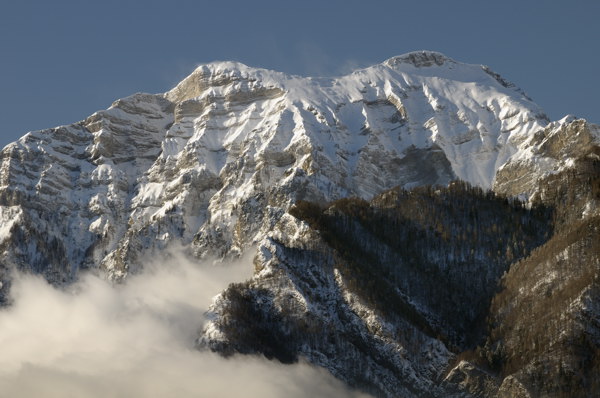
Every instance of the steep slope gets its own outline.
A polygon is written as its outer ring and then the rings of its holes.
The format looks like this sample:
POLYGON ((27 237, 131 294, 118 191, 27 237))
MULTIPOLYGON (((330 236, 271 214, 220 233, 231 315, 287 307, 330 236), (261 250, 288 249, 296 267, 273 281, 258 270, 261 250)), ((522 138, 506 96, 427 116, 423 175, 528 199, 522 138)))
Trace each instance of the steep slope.
POLYGON ((301 356, 328 369, 351 385, 378 396, 420 396, 447 397, 449 389, 440 382, 444 370, 455 353, 474 346, 484 338, 484 321, 499 278, 513 260, 522 258, 545 240, 551 230, 549 209, 543 208, 527 210, 518 202, 512 202, 461 183, 454 183, 449 188, 401 190, 397 189, 379 195, 370 202, 357 199, 343 199, 323 206, 303 201, 294 206, 259 246, 254 278, 245 283, 232 285, 213 303, 210 322, 198 344, 220 352, 262 353, 283 361, 292 361, 301 356))
MULTIPOLYGON (((415 188, 409 191, 397 189, 384 193, 368 202, 358 199, 343 199, 326 205, 299 201, 259 246, 254 278, 246 283, 233 285, 213 302, 211 321, 198 343, 221 352, 261 353, 287 362, 302 356, 331 370, 338 378, 377 396, 488 397, 590 397, 599 393, 600 336, 598 302, 600 287, 600 218, 600 150, 596 126, 575 120, 564 126, 553 125, 537 134, 536 158, 519 167, 528 167, 533 180, 527 210, 520 202, 454 182, 447 188, 415 188), (539 163, 557 166, 539 175, 539 163), (561 160, 556 159, 556 147, 564 154, 561 160)), ((521 180, 516 179, 514 189, 521 189, 521 180)))
POLYGON ((542 206, 553 209, 552 223, 554 227, 552 237, 528 256, 514 263, 500 281, 499 291, 493 299, 489 312, 486 342, 474 351, 461 354, 455 367, 448 372, 446 379, 455 391, 488 397, 587 397, 599 395, 600 389, 597 376, 600 369, 600 331, 598 327, 598 293, 600 286, 600 221, 599 217, 600 183, 600 152, 598 127, 581 120, 575 120, 562 124, 554 123, 536 134, 535 145, 530 148, 533 157, 516 159, 499 170, 496 184, 514 194, 526 187, 530 190, 532 206, 542 206), (548 170, 545 174, 538 173, 541 168, 548 170))
MULTIPOLYGON (((556 230, 554 236, 525 259, 514 264, 502 281, 502 291, 495 297, 490 310, 490 333, 483 351, 505 379, 500 391, 507 396, 516 396, 516 389, 527 391, 521 396, 532 397, 583 397, 596 396, 600 391, 598 376, 600 372, 600 314, 599 310, 600 274, 600 147, 588 141, 590 130, 598 127, 577 123, 550 135, 546 143, 566 138, 569 143, 582 136, 586 146, 578 145, 572 168, 549 176, 541 181, 537 197, 539 202, 550 203, 556 208, 555 217, 556 230)), ((564 152, 570 145, 562 143, 558 147, 564 152)), ((546 145, 555 154, 557 145, 546 145)))
POLYGON ((137 185, 137 180, 160 155, 160 143, 168 124, 172 123, 172 104, 159 95, 138 94, 115 102, 109 110, 98 112, 81 122, 69 126, 29 133, 18 141, 5 147, 0 156, 0 210, 3 228, 0 240, 3 268, 16 267, 44 274, 51 281, 58 283, 72 280, 80 268, 101 266, 104 256, 115 248, 127 229, 131 200, 137 185))
POLYGON ((523 149, 498 169, 493 187, 494 190, 512 196, 524 196, 533 202, 540 201, 553 204, 557 199, 547 191, 556 190, 556 178, 551 178, 565 171, 583 169, 585 173, 590 174, 589 167, 580 161, 588 157, 593 158, 597 155, 595 151, 600 143, 600 126, 588 123, 582 119, 576 119, 570 115, 557 122, 549 123, 545 128, 534 132, 533 137, 523 149))
POLYGON ((198 257, 211 253, 236 255, 261 240, 287 208, 298 199, 325 201, 348 196, 368 198, 394 186, 410 187, 425 184, 446 184, 456 177, 485 188, 491 188, 497 169, 528 145, 532 131, 540 130, 548 122, 540 109, 518 90, 486 68, 456 62, 438 53, 422 52, 400 56, 340 78, 304 78, 227 62, 203 65, 165 95, 140 94, 115 102, 112 107, 76 124, 33 133, 6 147, 0 155, 0 202, 4 227, 2 267, 32 268, 56 283, 72 279, 82 267, 100 267, 116 280, 140 266, 138 258, 143 251, 159 250, 173 240, 191 246, 198 257))

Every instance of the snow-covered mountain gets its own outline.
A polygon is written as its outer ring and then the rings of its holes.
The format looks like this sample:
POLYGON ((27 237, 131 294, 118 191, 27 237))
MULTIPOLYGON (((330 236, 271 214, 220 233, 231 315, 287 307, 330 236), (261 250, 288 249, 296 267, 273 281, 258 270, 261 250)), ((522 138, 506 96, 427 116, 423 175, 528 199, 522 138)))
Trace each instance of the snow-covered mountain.
POLYGON ((125 277, 142 251, 163 246, 174 239, 193 246, 196 252, 238 253, 258 242, 290 205, 299 199, 330 200, 348 196, 368 198, 394 186, 410 187, 425 184, 445 184, 456 178, 490 189, 499 168, 528 148, 535 132, 544 128, 548 122, 541 109, 517 89, 484 66, 461 64, 438 53, 420 52, 392 58, 383 63, 340 78, 303 78, 229 62, 202 65, 172 90, 160 95, 138 94, 116 101, 110 108, 72 125, 30 133, 4 149, 1 154, 2 238, 7 248, 3 263, 30 267, 57 281, 72 279, 80 268, 101 267, 113 278, 125 277), (19 234, 31 235, 26 241, 19 234))
MULTIPOLYGON (((461 63, 435 52, 421 51, 391 58, 382 63, 338 78, 305 78, 224 61, 200 66, 173 89, 163 94, 137 94, 114 102, 111 107, 75 124, 30 133, 4 148, 0 155, 0 261, 4 283, 1 293, 6 297, 12 268, 31 269, 56 284, 69 283, 84 269, 97 269, 116 281, 141 268, 144 256, 174 243, 187 247, 193 256, 235 256, 258 247, 253 287, 262 289, 259 302, 280 310, 286 294, 295 311, 315 318, 314 326, 331 316, 340 322, 324 322, 347 337, 337 340, 341 348, 352 343, 352 336, 370 336, 361 340, 373 354, 373 367, 365 371, 365 381, 353 385, 373 387, 376 394, 418 396, 425 390, 437 397, 446 390, 436 384, 446 363, 454 356, 445 342, 401 320, 421 344, 418 352, 398 340, 395 330, 401 326, 381 317, 344 286, 348 282, 336 270, 336 256, 304 221, 288 213, 298 201, 325 203, 348 197, 371 199, 394 187, 409 188, 461 180, 474 186, 531 201, 548 199, 541 182, 574 168, 581 154, 599 143, 600 128, 570 117, 552 123, 526 94, 487 67, 461 63), (331 272, 323 275, 318 264, 290 255, 290 251, 318 251, 331 272), (305 282, 319 290, 310 298, 307 288, 298 288, 297 275, 311 275, 305 282)), ((227 345, 229 335, 219 326, 227 295, 216 298, 213 310, 214 321, 199 339, 200 344, 225 351, 236 348, 227 345)), ((320 337, 319 344, 298 351, 314 363, 326 366, 342 379, 349 366, 334 367, 320 337)), ((597 208, 590 205, 584 217, 597 214, 597 208)))

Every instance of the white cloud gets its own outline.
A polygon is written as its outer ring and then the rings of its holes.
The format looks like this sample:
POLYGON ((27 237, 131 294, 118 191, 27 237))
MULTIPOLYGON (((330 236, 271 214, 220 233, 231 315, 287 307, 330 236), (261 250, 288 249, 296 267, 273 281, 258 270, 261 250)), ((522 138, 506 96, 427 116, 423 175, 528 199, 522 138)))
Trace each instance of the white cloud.
POLYGON ((303 363, 289 366, 256 357, 241 356, 225 359, 213 353, 196 351, 193 346, 194 339, 202 326, 203 317, 212 297, 233 281, 244 280, 252 274, 252 261, 246 258, 236 264, 218 266, 194 264, 182 255, 171 254, 169 258, 155 261, 141 274, 130 277, 125 284, 114 286, 91 274, 83 275, 79 282, 65 290, 56 289, 37 276, 20 274, 12 285, 13 305, 0 311, 0 395, 10 397, 203 397, 259 396, 264 397, 344 397, 354 395, 325 371, 303 363))

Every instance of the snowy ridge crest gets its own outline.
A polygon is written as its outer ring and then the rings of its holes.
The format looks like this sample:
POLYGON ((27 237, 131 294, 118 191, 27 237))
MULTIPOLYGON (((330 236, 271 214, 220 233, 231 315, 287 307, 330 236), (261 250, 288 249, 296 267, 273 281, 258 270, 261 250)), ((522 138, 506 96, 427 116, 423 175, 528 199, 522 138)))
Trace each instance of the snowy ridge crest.
POLYGON ((100 267, 112 278, 120 279, 139 266, 138 258, 146 251, 159 250, 174 241, 191 246, 196 254, 234 255, 259 242, 291 205, 300 199, 327 201, 350 196, 369 198, 397 185, 408 188, 425 184, 445 184, 457 178, 485 188, 492 188, 498 170, 510 161, 527 155, 535 132, 543 130, 547 122, 541 108, 477 65, 462 64, 436 52, 422 51, 391 58, 385 62, 341 77, 314 79, 251 67, 235 62, 217 62, 200 66, 166 94, 137 94, 114 102, 111 108, 72 125, 29 134, 2 151, 0 173, 2 206, 19 206, 21 217, 11 230, 37 231, 40 240, 28 244, 48 246, 48 254, 32 256, 30 249, 11 249, 17 238, 11 231, 6 234, 6 263, 22 267, 27 263, 48 273, 50 279, 65 280, 75 277, 80 267, 100 267), (57 258, 64 255, 69 265, 58 265, 57 258), (50 221, 48 211, 64 215, 50 221))
POLYGON ((383 63, 392 68, 397 67, 402 64, 409 64, 418 68, 422 67, 441 66, 447 63, 456 64, 456 61, 455 61, 441 53, 432 51, 416 51, 390 58, 383 63))

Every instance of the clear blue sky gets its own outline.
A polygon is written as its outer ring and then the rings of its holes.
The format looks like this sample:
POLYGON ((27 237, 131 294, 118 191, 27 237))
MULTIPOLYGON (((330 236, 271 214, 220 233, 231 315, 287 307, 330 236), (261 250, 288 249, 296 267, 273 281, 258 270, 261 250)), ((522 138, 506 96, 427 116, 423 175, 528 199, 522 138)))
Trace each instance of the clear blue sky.
POLYGON ((138 92, 165 92, 192 71, 196 65, 216 60, 235 60, 250 65, 303 75, 335 75, 383 61, 391 56, 422 49, 439 51, 458 61, 487 65, 522 88, 555 120, 569 113, 600 123, 600 79, 598 75, 600 60, 600 0, 513 1, 449 0, 430 1, 278 0, 183 1, 77 0, 33 1, 2 1, 0 8, 0 147, 29 131, 74 122, 110 105, 113 100, 138 92))

